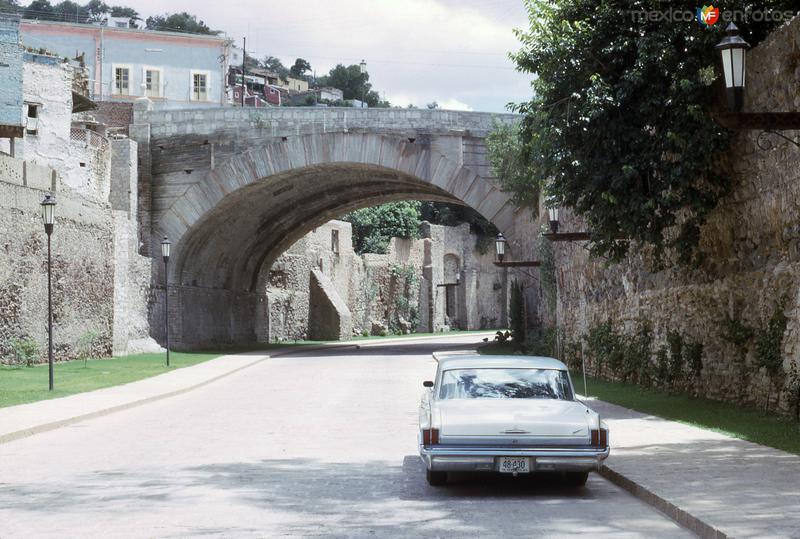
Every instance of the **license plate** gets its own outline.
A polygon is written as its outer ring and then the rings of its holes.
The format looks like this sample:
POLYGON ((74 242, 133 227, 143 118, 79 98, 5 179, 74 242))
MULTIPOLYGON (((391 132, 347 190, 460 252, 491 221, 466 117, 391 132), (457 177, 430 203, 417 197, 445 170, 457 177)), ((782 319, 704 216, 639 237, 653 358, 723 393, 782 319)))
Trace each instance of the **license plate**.
POLYGON ((499 471, 503 473, 530 473, 529 458, 525 457, 499 457, 499 471))

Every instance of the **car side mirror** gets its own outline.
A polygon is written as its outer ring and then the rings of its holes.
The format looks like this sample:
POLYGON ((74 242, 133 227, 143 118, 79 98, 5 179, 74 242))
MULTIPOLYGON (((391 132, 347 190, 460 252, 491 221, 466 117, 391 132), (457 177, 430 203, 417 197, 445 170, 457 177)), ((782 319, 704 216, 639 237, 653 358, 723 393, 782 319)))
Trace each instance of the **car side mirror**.
POLYGON ((423 385, 425 388, 431 388, 434 386, 434 382, 432 381, 425 381, 424 380, 423 385))

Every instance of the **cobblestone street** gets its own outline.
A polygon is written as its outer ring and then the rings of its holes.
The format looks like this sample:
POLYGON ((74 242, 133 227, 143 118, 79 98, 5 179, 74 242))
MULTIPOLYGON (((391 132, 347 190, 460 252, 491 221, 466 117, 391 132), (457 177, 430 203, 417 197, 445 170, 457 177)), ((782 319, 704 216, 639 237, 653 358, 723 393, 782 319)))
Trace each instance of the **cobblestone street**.
POLYGON ((453 485, 436 490, 426 484, 416 448, 417 410, 422 380, 430 377, 436 367, 430 351, 458 343, 472 344, 473 336, 438 342, 392 344, 317 352, 270 359, 194 391, 140 407, 0 445, 0 533, 1 537, 132 536, 146 537, 225 536, 359 536, 416 537, 561 536, 588 532, 596 537, 691 536, 687 531, 594 473, 584 489, 574 489, 552 482, 492 479, 480 475, 457 478, 453 485))

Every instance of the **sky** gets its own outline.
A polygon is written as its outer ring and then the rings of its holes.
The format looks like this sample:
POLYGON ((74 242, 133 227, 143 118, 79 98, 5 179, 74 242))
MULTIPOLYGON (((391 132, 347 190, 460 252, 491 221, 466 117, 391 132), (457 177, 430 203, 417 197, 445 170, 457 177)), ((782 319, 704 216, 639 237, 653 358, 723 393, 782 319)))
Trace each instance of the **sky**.
POLYGON ((374 88, 394 105, 413 104, 421 108, 435 100, 442 108, 496 112, 505 112, 507 103, 525 101, 531 96, 530 75, 517 72, 507 54, 520 48, 512 29, 526 26, 527 19, 522 0, 301 0, 291 2, 265 2, 261 0, 234 0, 230 2, 199 0, 106 0, 110 5, 127 5, 137 10, 145 19, 149 15, 185 11, 196 15, 213 29, 221 30, 241 47, 242 37, 247 37, 248 53, 260 59, 267 55, 278 56, 288 68, 299 56, 309 61, 319 77, 338 63, 357 64, 364 58, 374 88))

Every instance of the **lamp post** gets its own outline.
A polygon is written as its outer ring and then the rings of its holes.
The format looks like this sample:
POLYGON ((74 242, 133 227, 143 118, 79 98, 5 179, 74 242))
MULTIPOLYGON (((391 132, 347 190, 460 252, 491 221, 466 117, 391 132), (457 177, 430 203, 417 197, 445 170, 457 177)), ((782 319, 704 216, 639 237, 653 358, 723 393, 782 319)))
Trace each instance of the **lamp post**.
POLYGON ((505 255, 505 248, 506 240, 502 233, 498 233, 496 237, 495 243, 496 251, 496 257, 498 262, 502 263, 505 255))
POLYGON ((726 36, 720 43, 716 45, 716 49, 720 52, 723 68, 728 103, 728 107, 731 111, 740 112, 743 105, 743 95, 745 83, 746 63, 746 51, 750 46, 739 34, 739 29, 733 22, 726 27, 726 36))
MULTIPOLYGON (((367 65, 364 59, 362 59, 359 65, 360 69, 360 74, 363 76, 367 74, 367 65)), ((365 102, 366 85, 366 81, 365 77, 361 77, 365 79, 362 83, 362 108, 364 108, 365 102)))
POLYGON ((54 226, 54 214, 56 203, 54 196, 48 192, 41 203, 42 217, 47 238, 47 264, 48 286, 48 358, 49 380, 49 389, 51 392, 54 388, 54 369, 53 346, 52 319, 52 295, 51 262, 51 237, 54 226))
POLYGON ((169 337, 169 321, 168 298, 168 264, 171 248, 171 243, 165 235, 161 243, 161 250, 165 268, 165 333, 166 363, 167 367, 171 366, 169 356, 170 352, 169 337))
POLYGON ((559 209, 556 205, 548 208, 548 218, 550 230, 554 234, 558 233, 559 223, 559 209))
POLYGON ((780 132, 800 130, 800 112, 791 111, 771 112, 742 112, 744 91, 746 78, 746 51, 750 46, 739 34, 739 29, 732 22, 726 29, 726 35, 715 48, 719 51, 722 65, 727 97, 727 111, 711 113, 715 120, 721 125, 731 130, 752 131, 761 131, 756 140, 757 146, 763 150, 769 150, 762 143, 762 138, 768 134, 775 135, 800 148, 800 142, 780 132))

